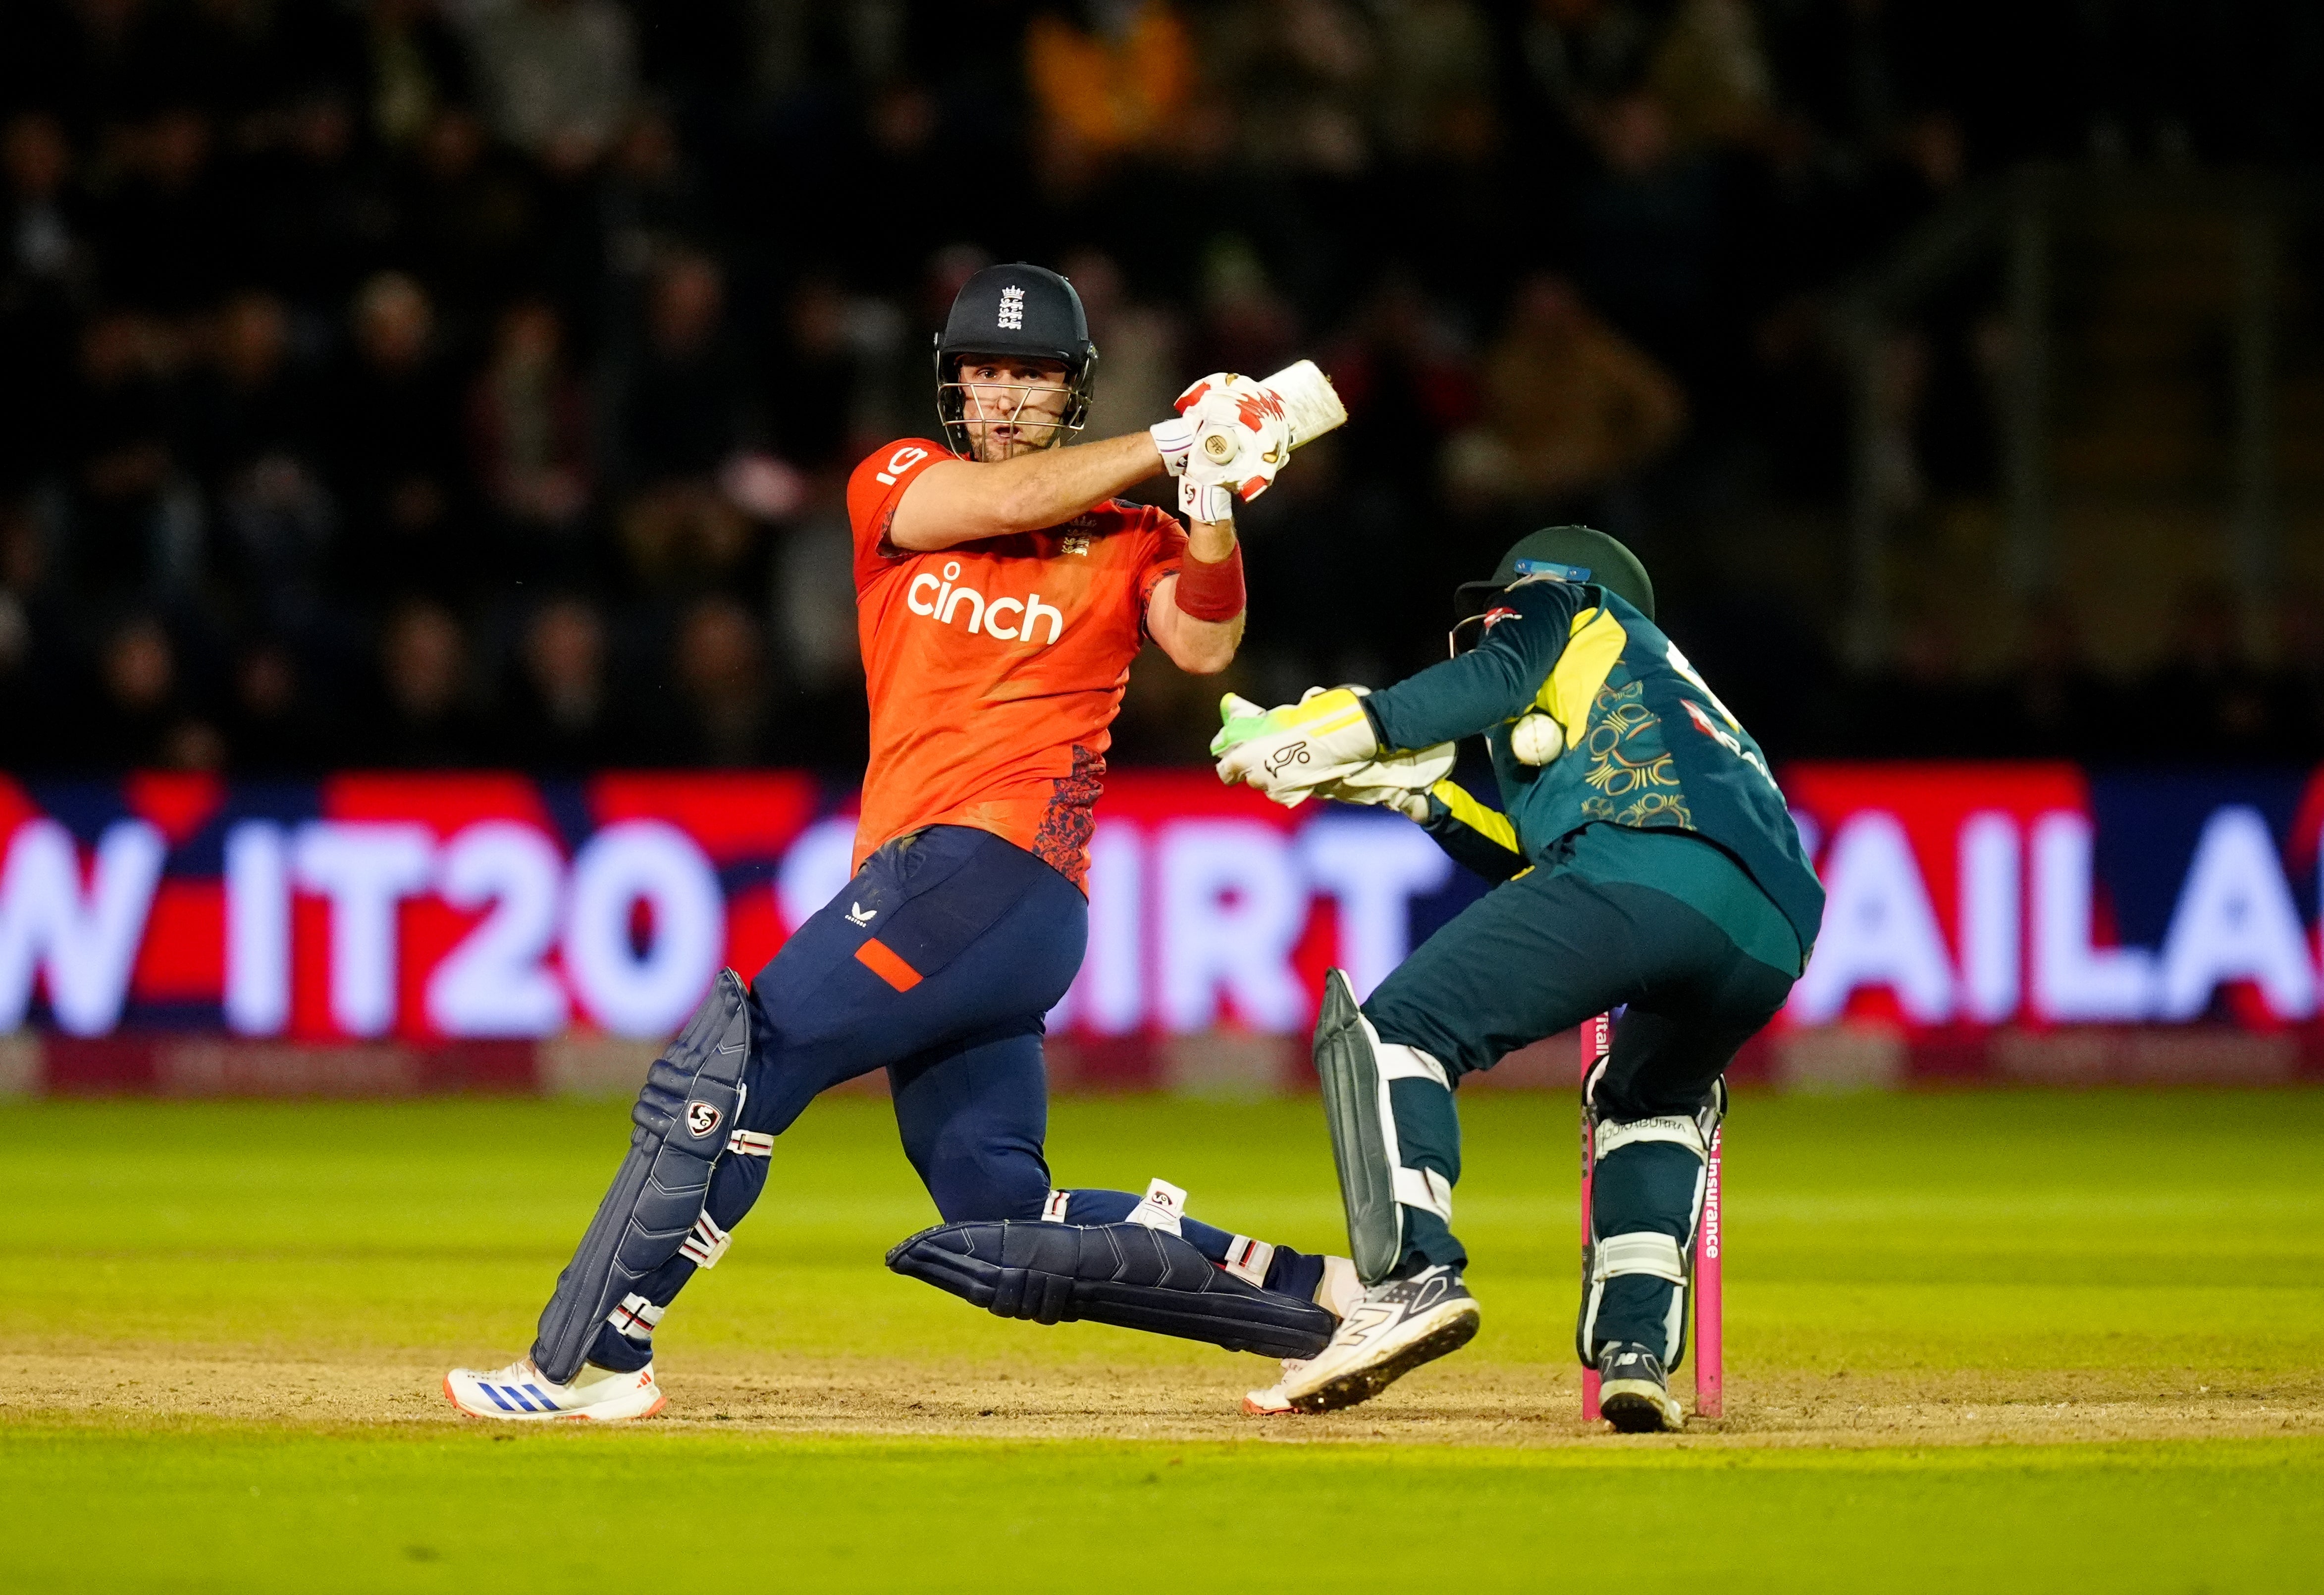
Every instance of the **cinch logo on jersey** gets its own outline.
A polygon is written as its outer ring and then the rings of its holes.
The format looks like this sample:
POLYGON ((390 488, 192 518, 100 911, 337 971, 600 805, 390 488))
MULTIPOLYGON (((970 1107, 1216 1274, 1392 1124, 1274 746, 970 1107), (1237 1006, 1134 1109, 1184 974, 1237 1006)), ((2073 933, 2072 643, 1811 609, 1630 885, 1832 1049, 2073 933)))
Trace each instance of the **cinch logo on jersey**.
POLYGON ((1037 592, 1022 599, 1002 597, 989 600, 973 588, 954 585, 962 571, 958 560, 946 563, 941 576, 926 571, 915 576, 907 589, 907 607, 916 614, 935 616, 942 624, 954 624, 964 609, 967 613, 966 631, 1008 641, 1026 641, 1045 648, 1058 641, 1065 622, 1061 609, 1043 604, 1037 592), (1037 625, 1047 622, 1047 637, 1037 636, 1037 625), (924 597, 924 592, 933 592, 933 597, 924 597))
POLYGON ((1003 329, 1021 329, 1024 297, 1021 287, 1011 286, 1003 290, 1001 297, 997 326, 1003 329))

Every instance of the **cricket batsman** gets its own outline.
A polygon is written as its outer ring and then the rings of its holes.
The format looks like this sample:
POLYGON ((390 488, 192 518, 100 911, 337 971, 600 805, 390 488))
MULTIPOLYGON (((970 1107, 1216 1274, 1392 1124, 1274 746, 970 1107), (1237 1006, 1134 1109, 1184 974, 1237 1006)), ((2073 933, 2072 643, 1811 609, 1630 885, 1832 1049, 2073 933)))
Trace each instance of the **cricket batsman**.
POLYGON ((1345 419, 1326 382, 1305 363, 1263 383, 1219 373, 1189 389, 1176 416, 1146 431, 1069 448, 1090 404, 1098 358, 1077 293, 1063 276, 1024 263, 985 269, 963 286, 935 349, 942 440, 903 438, 862 462, 847 489, 872 733, 851 883, 801 927, 748 987, 729 970, 651 1071, 633 1109, 630 1151, 543 1312, 530 1352, 506 1369, 449 1372, 445 1394, 464 1413, 497 1419, 644 1418, 664 1405, 651 1369, 654 1330, 689 1277, 717 1264, 764 1185, 775 1141, 820 1091, 878 1067, 887 1069, 903 1146, 945 1222, 896 1247, 889 1264, 1008 1317, 1100 1321, 1287 1357, 1319 1353, 1357 1287, 1349 1260, 1297 1252, 1185 1219, 1184 1193, 1157 1180, 1146 1194, 1053 1188, 1047 1161, 1043 1017, 1064 995, 1084 954, 1087 852, 1110 735, 1133 658, 1149 638, 1182 670, 1215 674, 1232 660, 1243 629, 1244 589, 1231 505, 1265 489, 1295 445, 1345 419), (1112 496, 1165 469, 1176 476, 1189 523, 1112 496))
POLYGON ((1319 1357, 1286 1362, 1282 1382, 1245 1398, 1252 1414, 1332 1411, 1366 1400, 1402 1375, 1468 1342, 1480 1322, 1451 1217, 1461 1164, 1453 1088, 1514 1049, 1618 1008, 1610 1052, 1584 1083, 1597 1166, 1575 1350, 1600 1375, 1602 1415, 1627 1433, 1680 1429, 1684 1418, 1667 1385, 1683 1352, 1694 1227, 1702 1213, 1708 1148, 1726 1102, 1721 1075, 1741 1044, 1776 1014, 1813 945, 1824 898, 1761 750, 1656 623, 1648 575, 1623 545, 1597 530, 1569 525, 1535 532, 1510 548, 1489 581, 1462 586, 1453 658, 1378 693, 1342 687, 1268 712, 1230 696, 1214 751, 1221 777, 1294 803, 1309 794, 1398 808, 1496 887, 1415 951, 1360 1007, 1340 971, 1330 972, 1314 1044, 1358 1273, 1366 1288, 1319 1357), (1447 779, 1457 738, 1484 735, 1503 804, 1496 812, 1447 779))

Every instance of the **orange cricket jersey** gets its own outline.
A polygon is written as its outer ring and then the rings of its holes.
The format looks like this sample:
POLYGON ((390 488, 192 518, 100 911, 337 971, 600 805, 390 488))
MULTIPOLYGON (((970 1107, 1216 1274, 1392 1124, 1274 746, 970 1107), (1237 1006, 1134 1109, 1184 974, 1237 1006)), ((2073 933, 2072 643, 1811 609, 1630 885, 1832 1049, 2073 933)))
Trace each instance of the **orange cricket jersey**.
POLYGON ((1029 851, 1081 886, 1111 732, 1133 659, 1144 642, 1144 608, 1156 585, 1183 560, 1186 537, 1176 520, 1154 508, 1111 501, 1048 530, 995 538, 928 553, 899 549, 886 539, 897 502, 921 469, 953 456, 942 444, 907 438, 866 458, 851 475, 847 498, 853 539, 860 638, 870 706, 870 748, 853 863, 894 836, 939 823, 982 829, 1029 851))

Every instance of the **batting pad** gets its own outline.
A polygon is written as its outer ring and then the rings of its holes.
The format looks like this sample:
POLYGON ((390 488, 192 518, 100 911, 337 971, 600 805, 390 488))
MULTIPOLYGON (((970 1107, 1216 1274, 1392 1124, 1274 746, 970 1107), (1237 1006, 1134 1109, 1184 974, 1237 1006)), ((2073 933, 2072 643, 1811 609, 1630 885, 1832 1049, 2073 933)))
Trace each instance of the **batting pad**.
POLYGON ((560 1384, 571 1381, 611 1308, 685 1247, 700 1266, 710 1266, 725 1249, 724 1231, 701 1232, 712 1167, 731 1139, 743 1093, 742 1075, 750 1053, 749 994, 733 971, 722 971, 715 987, 661 1058, 653 1065, 633 1109, 632 1146, 540 1318, 531 1359, 543 1376, 560 1384))
POLYGON ((886 1259, 891 1270, 942 1288, 1000 1316, 1048 1323, 1080 1320, 1185 1338, 1278 1358, 1314 1358, 1328 1344, 1338 1320, 1313 1302, 1254 1285, 1213 1263, 1177 1233, 1139 1223, 1082 1225, 1047 1222, 994 1221, 942 1225, 918 1233, 892 1248, 886 1259))

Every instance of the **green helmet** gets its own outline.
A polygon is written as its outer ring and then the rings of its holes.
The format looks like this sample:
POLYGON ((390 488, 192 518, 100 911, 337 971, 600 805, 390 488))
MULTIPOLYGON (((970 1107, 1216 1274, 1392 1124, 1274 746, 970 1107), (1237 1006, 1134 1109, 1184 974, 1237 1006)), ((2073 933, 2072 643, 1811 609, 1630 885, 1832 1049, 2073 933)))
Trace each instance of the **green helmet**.
POLYGON ((1562 567, 1566 579, 1596 583, 1624 599, 1651 621, 1656 614, 1652 580, 1637 558, 1614 537, 1581 524, 1543 528, 1522 538, 1504 554, 1489 581, 1462 584, 1456 591, 1456 600, 1463 614, 1480 612, 1491 595, 1537 571, 1526 567, 1530 565, 1562 567))

